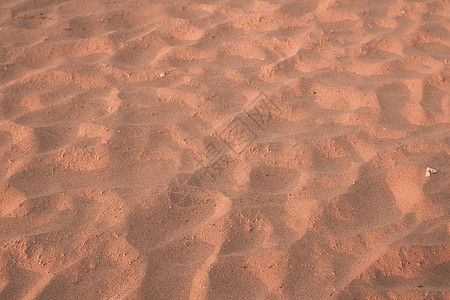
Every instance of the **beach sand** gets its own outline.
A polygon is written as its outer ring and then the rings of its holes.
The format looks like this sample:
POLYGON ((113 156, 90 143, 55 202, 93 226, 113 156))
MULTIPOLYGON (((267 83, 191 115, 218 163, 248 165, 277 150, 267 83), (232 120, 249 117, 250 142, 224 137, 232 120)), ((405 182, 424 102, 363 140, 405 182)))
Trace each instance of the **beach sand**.
POLYGON ((450 204, 450 4, 448 0, 385 1, 323 0, 227 1, 1 0, 0 13, 0 299, 434 299, 448 299, 450 291, 450 204), (427 174, 427 166, 437 171, 427 174))

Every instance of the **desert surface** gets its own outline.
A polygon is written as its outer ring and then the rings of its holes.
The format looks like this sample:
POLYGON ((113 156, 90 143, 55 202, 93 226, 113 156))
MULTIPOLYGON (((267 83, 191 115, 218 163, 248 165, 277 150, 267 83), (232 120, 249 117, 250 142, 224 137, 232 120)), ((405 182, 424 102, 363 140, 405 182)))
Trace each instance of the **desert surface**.
POLYGON ((134 0, 0 0, 0 299, 424 299, 450 299, 450 179, 450 2, 446 0, 272 0, 162 1, 134 0))

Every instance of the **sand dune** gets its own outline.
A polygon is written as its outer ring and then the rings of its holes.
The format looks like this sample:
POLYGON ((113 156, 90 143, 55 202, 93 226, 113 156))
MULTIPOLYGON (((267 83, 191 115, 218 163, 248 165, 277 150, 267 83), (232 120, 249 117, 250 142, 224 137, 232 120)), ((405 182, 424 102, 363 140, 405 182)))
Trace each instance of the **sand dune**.
POLYGON ((0 299, 448 299, 450 291, 449 205, 450 193, 450 3, 444 0, 356 1, 347 0, 201 1, 1 0, 0 5, 0 299), (437 172, 426 178, 426 167, 435 168, 437 172))

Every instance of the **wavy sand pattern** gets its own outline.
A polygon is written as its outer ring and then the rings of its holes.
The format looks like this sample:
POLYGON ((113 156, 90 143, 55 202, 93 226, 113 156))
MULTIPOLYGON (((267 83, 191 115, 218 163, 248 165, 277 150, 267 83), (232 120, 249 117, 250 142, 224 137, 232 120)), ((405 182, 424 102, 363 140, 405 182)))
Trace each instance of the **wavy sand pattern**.
POLYGON ((6 0, 0 1, 0 223, 0 299, 369 299, 448 299, 450 290, 449 204, 450 140, 450 3, 445 0, 356 1, 352 0, 199 1, 6 0), (425 178, 425 167, 437 168, 437 173, 425 178))

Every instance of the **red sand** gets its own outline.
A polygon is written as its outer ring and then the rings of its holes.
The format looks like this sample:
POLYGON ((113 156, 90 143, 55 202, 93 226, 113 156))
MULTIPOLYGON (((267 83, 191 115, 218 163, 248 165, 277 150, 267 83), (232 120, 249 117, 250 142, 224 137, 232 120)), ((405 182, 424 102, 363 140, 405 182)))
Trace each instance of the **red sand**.
POLYGON ((113 1, 1 0, 0 7, 0 209, 1 216, 0 299, 448 299, 450 290, 449 206, 450 134, 450 1, 323 1, 113 1), (426 178, 426 167, 436 168, 436 173, 426 178))

